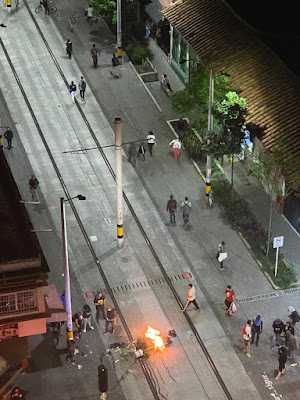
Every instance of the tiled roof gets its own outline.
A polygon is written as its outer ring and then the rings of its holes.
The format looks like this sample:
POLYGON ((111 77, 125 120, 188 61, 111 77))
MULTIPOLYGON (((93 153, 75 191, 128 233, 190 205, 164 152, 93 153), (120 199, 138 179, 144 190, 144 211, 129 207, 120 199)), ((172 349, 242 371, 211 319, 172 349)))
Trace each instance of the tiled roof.
POLYGON ((241 96, 245 98, 252 113, 248 118, 248 122, 254 122, 267 128, 263 134, 262 141, 265 147, 271 149, 276 138, 283 137, 286 141, 286 147, 295 160, 294 164, 287 172, 291 179, 296 170, 300 168, 300 81, 282 62, 273 52, 262 43, 248 27, 243 24, 221 0, 180 0, 161 11, 165 16, 189 43, 206 65, 216 71, 225 71, 230 74, 232 85, 240 87, 243 91, 241 96))

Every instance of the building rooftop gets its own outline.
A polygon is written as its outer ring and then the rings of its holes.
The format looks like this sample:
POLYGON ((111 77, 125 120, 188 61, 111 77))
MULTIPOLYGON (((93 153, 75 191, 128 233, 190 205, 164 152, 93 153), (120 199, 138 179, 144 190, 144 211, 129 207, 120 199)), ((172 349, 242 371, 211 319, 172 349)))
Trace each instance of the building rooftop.
POLYGON ((247 100, 249 109, 252 113, 248 118, 247 122, 253 122, 265 128, 261 140, 265 147, 271 150, 277 138, 284 138, 286 144, 285 148, 293 161, 289 167, 288 174, 291 180, 300 167, 300 143, 299 139, 300 121, 300 80, 284 64, 261 40, 256 37, 255 33, 238 18, 227 6, 222 0, 183 0, 175 3, 163 9, 162 13, 187 41, 207 66, 215 71, 225 71, 230 74, 232 84, 242 89, 241 96, 247 100))

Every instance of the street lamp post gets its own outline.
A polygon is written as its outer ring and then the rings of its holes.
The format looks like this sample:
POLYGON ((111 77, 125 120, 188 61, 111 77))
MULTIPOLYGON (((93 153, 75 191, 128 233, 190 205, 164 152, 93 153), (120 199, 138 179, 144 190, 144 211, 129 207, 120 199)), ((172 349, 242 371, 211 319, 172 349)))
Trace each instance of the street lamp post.
POLYGON ((115 137, 116 159, 116 175, 117 197, 117 246, 122 249, 124 240, 123 233, 123 211, 122 202, 123 198, 122 177, 122 139, 121 122, 121 118, 115 118, 115 137))
MULTIPOLYGON (((214 89, 214 85, 213 72, 214 71, 210 70, 210 76, 209 95, 208 116, 208 132, 211 132, 213 129, 213 117, 212 108, 214 89)), ((207 155, 206 168, 206 186, 205 190, 206 196, 206 202, 209 203, 209 198, 211 191, 211 156, 207 155)), ((210 140, 208 138, 207 142, 208 146, 210 144, 210 140)))
POLYGON ((72 314, 71 299, 70 278, 69 267, 68 250, 67 231, 66 227, 65 206, 65 202, 77 198, 80 200, 85 200, 86 198, 80 194, 76 196, 68 199, 60 198, 61 214, 62 235, 63 249, 63 264, 64 270, 65 292, 65 309, 67 316, 67 328, 66 332, 67 336, 67 342, 69 339, 73 339, 73 331, 72 314))
POLYGON ((117 54, 119 61, 119 65, 122 65, 122 30, 121 11, 121 6, 122 0, 117 0, 117 54))

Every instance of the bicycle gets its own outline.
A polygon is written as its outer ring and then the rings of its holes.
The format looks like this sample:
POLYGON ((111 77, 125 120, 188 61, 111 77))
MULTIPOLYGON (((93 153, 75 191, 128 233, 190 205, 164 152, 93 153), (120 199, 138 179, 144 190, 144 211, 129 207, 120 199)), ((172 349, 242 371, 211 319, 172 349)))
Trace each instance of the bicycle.
MULTIPOLYGON (((50 2, 48 7, 49 11, 49 14, 53 14, 57 11, 57 7, 51 4, 51 2, 50 2)), ((44 7, 42 1, 40 4, 35 10, 36 13, 40 13, 43 9, 44 7)))

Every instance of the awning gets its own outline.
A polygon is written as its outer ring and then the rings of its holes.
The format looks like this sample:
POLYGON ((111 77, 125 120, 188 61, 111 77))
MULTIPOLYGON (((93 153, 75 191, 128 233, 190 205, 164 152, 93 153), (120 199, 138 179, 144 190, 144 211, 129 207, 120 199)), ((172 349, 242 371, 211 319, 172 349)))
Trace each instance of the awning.
POLYGON ((169 24, 169 23, 165 18, 161 11, 163 7, 160 1, 158 0, 152 0, 152 2, 145 7, 145 11, 147 14, 156 25, 158 25, 169 24))
POLYGON ((56 288, 54 284, 51 284, 51 285, 44 287, 44 293, 47 311, 48 314, 51 313, 51 317, 47 317, 46 321, 50 323, 53 322, 63 322, 67 321, 67 315, 61 302, 57 293, 56 288))

